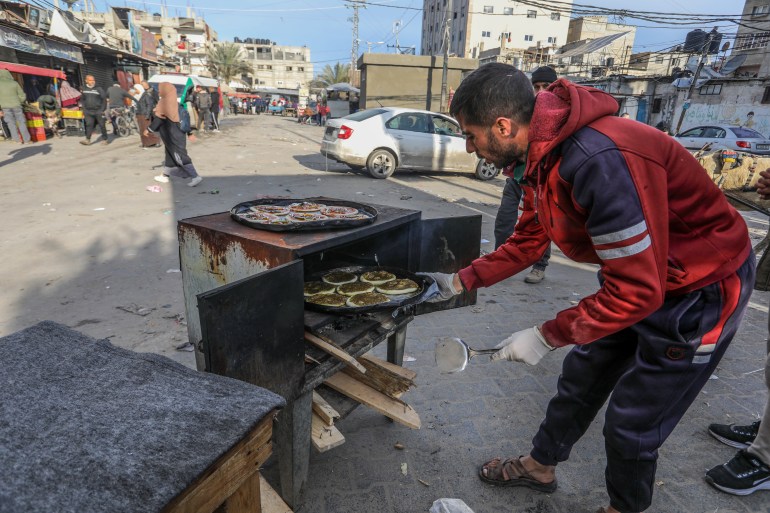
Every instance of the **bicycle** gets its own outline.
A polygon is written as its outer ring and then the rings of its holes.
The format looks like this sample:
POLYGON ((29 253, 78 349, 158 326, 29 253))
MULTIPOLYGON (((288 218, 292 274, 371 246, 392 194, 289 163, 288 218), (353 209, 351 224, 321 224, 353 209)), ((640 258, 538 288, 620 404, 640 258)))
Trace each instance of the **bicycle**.
POLYGON ((115 117, 115 123, 118 134, 121 137, 125 137, 131 134, 132 131, 139 134, 140 130, 136 121, 135 112, 135 108, 132 106, 127 108, 124 107, 111 109, 110 112, 111 117, 115 117))

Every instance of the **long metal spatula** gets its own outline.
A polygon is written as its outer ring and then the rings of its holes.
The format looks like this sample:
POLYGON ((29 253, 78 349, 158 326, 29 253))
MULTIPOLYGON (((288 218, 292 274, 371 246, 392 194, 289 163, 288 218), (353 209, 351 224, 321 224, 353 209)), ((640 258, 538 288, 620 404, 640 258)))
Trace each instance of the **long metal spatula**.
POLYGON ((435 359, 439 370, 443 373, 454 373, 463 371, 472 357, 479 355, 488 354, 492 354, 499 351, 499 349, 484 349, 478 350, 470 348, 463 340, 453 337, 445 337, 438 340, 435 347, 435 359))

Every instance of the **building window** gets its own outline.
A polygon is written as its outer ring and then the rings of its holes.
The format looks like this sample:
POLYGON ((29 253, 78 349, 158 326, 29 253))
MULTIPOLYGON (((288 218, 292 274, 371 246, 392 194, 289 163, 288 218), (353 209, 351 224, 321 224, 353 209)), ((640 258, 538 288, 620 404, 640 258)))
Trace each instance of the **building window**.
POLYGON ((286 71, 293 71, 293 68, 291 66, 287 66, 286 69, 286 71))
POLYGON ((746 50, 751 49, 764 48, 768 46, 768 42, 770 42, 770 32, 758 32, 754 33, 737 36, 734 50, 746 50))
POLYGON ((765 16, 769 13, 770 13, 770 5, 767 4, 765 5, 754 6, 752 9, 752 14, 751 12, 752 17, 756 17, 765 16))
POLYGON ((527 13, 527 18, 536 18, 537 16, 537 11, 535 10, 528 10, 527 13))
POLYGON ((302 72, 304 72, 304 70, 305 72, 304 67, 298 67, 297 71, 302 72))
POLYGON ((721 93, 722 85, 720 84, 715 84, 713 85, 706 85, 702 86, 699 90, 699 95, 718 95, 721 93))
POLYGON ((503 10, 503 14, 506 15, 513 15, 513 8, 511 7, 504 7, 503 10))
POLYGON ((462 42, 463 38, 463 31, 461 31, 463 30, 459 31, 458 40, 458 42, 462 42))
POLYGON ((657 57, 656 55, 655 62, 657 64, 663 64, 664 60, 664 56, 660 55, 658 55, 657 57))
POLYGON ((525 41, 533 41, 534 37, 533 35, 525 35, 524 38, 525 41))
POLYGON ((488 14, 492 14, 494 11, 494 7, 492 6, 487 5, 483 7, 483 13, 488 14))
POLYGON ((556 12, 552 12, 550 16, 551 20, 555 21, 559 21, 560 19, 560 13, 556 12))
POLYGON ((762 104, 766 104, 770 103, 770 86, 766 87, 765 87, 763 96, 761 102, 762 104))
POLYGON ((680 66, 680 64, 681 60, 678 58, 674 58, 676 59, 672 59, 671 63, 672 67, 676 67, 680 66))
POLYGON ((652 113, 659 113, 661 112, 662 104, 662 98, 656 98, 653 100, 652 109, 652 113))
POLYGON ((259 70, 264 70, 265 68, 265 66, 263 65, 258 65, 257 68, 259 70))
POLYGON ((266 65, 266 69, 268 70, 272 70, 273 69, 272 65, 266 65))
POLYGON ((489 37, 491 36, 491 32, 489 31, 482 31, 482 37, 489 37))
POLYGON ((557 38, 555 37, 548 37, 547 40, 547 42, 552 44, 556 44, 557 40, 557 38))
POLYGON ((454 12, 453 17, 453 19, 457 19, 457 12, 454 12))

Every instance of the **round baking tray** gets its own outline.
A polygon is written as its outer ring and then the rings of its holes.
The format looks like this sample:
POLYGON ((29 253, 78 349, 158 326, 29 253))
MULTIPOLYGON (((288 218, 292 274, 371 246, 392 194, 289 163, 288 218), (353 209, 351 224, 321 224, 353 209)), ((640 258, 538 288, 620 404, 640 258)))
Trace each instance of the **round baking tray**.
POLYGON ((310 275, 306 278, 306 282, 315 281, 320 281, 323 276, 331 272, 346 272, 353 273, 359 276, 363 273, 373 271, 385 271, 394 274, 397 279, 409 279, 417 283, 420 289, 416 292, 408 295, 392 295, 389 302, 363 307, 351 307, 347 306, 333 307, 311 303, 305 301, 305 307, 310 310, 341 315, 350 314, 360 314, 375 311, 390 310, 404 306, 422 302, 430 287, 435 282, 428 276, 415 274, 404 269, 389 267, 348 266, 330 269, 310 275))
POLYGON ((355 202, 341 200, 321 198, 262 198, 256 200, 240 203, 231 208, 230 213, 232 218, 239 223, 256 229, 280 232, 349 228, 367 225, 375 221, 378 214, 377 210, 370 206, 355 202), (288 224, 276 225, 252 221, 239 216, 238 214, 249 211, 251 206, 260 205, 288 206, 299 202, 309 202, 318 203, 328 206, 342 206, 356 208, 361 213, 368 217, 364 219, 331 218, 318 221, 298 221, 288 224))

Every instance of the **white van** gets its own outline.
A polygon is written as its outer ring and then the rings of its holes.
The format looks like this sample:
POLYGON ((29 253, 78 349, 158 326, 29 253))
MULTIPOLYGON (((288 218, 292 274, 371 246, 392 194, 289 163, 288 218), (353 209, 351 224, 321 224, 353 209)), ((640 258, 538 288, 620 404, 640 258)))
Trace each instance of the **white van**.
POLYGON ((218 80, 208 77, 202 77, 194 75, 174 74, 156 74, 149 79, 148 82, 153 88, 158 89, 158 84, 162 82, 170 82, 176 89, 178 98, 180 97, 187 83, 188 79, 192 79, 193 84, 208 87, 214 87, 219 88, 219 84, 218 80))

